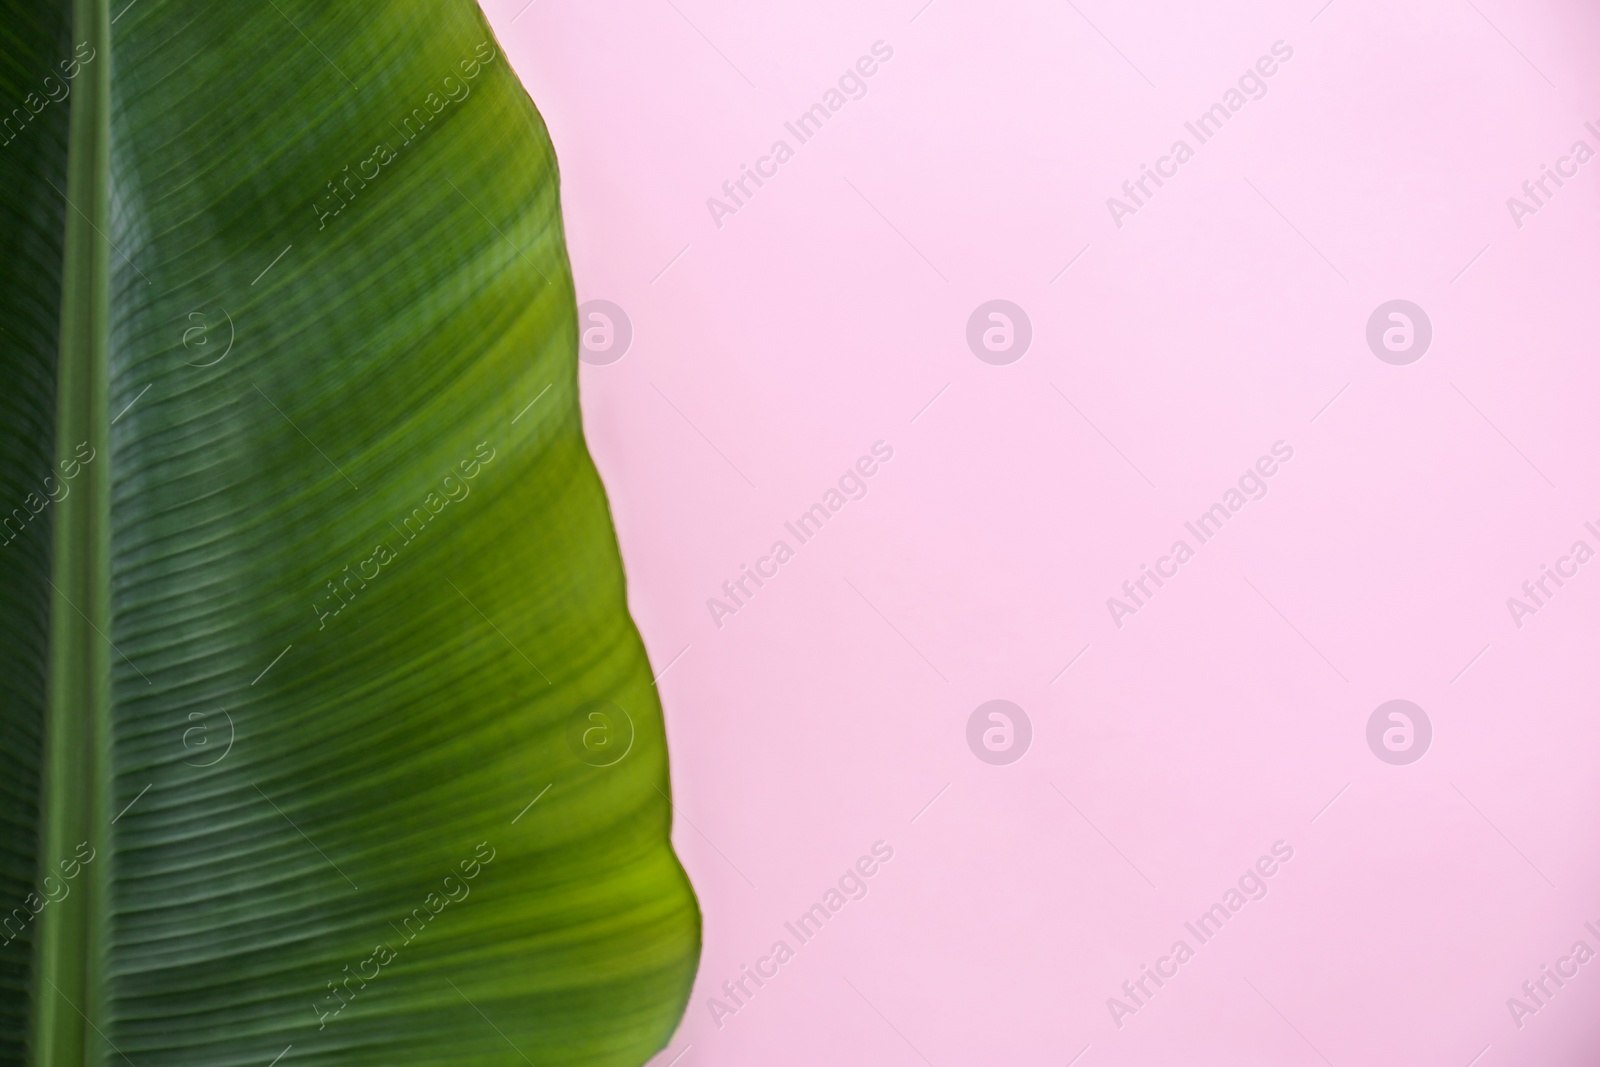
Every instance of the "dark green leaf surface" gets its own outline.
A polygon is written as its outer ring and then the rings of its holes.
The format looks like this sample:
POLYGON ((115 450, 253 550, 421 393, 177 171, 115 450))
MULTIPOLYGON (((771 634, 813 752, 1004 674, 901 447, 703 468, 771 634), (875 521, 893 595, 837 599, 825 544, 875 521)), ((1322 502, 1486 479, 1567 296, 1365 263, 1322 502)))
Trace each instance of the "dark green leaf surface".
POLYGON ((19 513, 0 547, 0 760, 0 908, 21 914, 0 954, 0 1065, 305 1063, 639 1064, 668 1040, 689 993, 699 946, 699 911, 671 845, 665 736, 650 669, 631 619, 605 496, 584 445, 577 404, 575 304, 560 222, 556 162, 544 127, 475 6, 462 0, 342 5, 294 0, 242 3, 0 0, 0 107, 22 102, 50 73, 65 90, 0 145, 0 493, 19 513))
POLYGON ((0 5, 0 125, 0 180, 0 351, 0 510, 0 615, 0 909, 0 1055, 0 1064, 22 1063, 27 1030, 31 955, 35 941, 32 924, 3 925, 12 909, 23 905, 36 882, 42 740, 46 687, 51 523, 42 519, 48 497, 44 482, 53 465, 56 358, 59 340, 65 202, 51 186, 66 187, 67 111, 57 106, 34 114, 25 102, 29 92, 38 92, 60 56, 70 53, 70 13, 60 6, 18 5, 8 0, 0 5))

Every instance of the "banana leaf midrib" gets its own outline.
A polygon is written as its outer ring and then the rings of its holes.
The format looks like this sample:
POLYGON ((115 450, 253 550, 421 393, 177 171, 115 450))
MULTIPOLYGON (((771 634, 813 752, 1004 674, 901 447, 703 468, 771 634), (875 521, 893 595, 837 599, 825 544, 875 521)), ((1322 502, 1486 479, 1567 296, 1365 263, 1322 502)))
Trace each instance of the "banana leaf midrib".
POLYGON ((46 908, 39 920, 33 1003, 37 1006, 32 1042, 39 1065, 88 1063, 95 1046, 90 1033, 101 1016, 104 995, 95 958, 105 928, 109 857, 108 775, 110 682, 104 635, 110 629, 109 460, 107 416, 109 267, 103 233, 109 224, 109 16, 106 0, 74 0, 74 40, 89 42, 99 55, 80 70, 76 92, 70 97, 66 223, 61 310, 56 461, 61 464, 85 440, 103 462, 87 464, 77 491, 66 497, 53 517, 51 663, 46 710, 44 795, 42 805, 40 867, 45 872, 80 841, 98 842, 102 864, 85 868, 78 908, 46 908))

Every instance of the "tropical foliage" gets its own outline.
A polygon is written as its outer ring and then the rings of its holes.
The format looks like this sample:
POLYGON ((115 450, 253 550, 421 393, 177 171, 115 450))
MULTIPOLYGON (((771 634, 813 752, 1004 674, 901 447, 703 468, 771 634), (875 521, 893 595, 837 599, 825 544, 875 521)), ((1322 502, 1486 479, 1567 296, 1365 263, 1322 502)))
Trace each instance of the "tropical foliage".
POLYGON ((649 665, 632 621, 605 495, 585 447, 577 403, 575 307, 550 137, 477 8, 466 0, 205 2, 148 0, 0 0, 0 796, 0 1064, 387 1064, 639 1064, 668 1041, 689 992, 700 944, 698 907, 673 850, 664 729, 649 665))

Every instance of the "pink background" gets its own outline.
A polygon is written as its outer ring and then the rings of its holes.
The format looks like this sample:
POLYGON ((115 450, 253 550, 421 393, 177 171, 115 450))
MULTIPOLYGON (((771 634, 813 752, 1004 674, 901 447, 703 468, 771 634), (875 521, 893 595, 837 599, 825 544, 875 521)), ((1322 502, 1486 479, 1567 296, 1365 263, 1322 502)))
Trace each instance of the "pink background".
POLYGON ((1517 628, 1505 602, 1600 520, 1595 322, 1600 159, 1589 163, 1518 229, 1505 202, 1600 122, 1600 10, 1576 0, 1382 0, 980 4, 965 0, 736 4, 714 0, 486 0, 486 11, 555 138, 578 297, 624 307, 635 337, 620 362, 581 368, 586 427, 616 515, 637 620, 660 671, 678 808, 675 841, 705 910, 704 955, 692 1003, 660 1065, 966 1064, 1580 1065, 1600 1059, 1600 961, 1590 962, 1519 1028, 1505 1002, 1600 924, 1598 560, 1517 628), (895 457, 736 615, 715 626, 705 602, 758 557, 878 439, 895 457), (1120 630, 1105 603, 1159 555, 1279 439, 1295 456, 1120 630), (750 164, 880 39, 894 56, 739 212, 716 227, 705 201, 750 164), (1156 158, 1280 39, 1294 57, 1119 230, 1105 201, 1156 158), (707 1001, 752 964, 878 840, 895 858, 736 1014, 715 1022, 707 1001), (1410 366, 1381 363, 1365 342, 1368 315, 1395 297, 1417 302, 1433 321, 1433 346, 1410 366), (980 362, 963 336, 972 310, 994 297, 1015 301, 1032 320, 1032 347, 1008 367, 980 362), (1420 762, 1391 767, 1367 747, 1367 717, 1396 697, 1425 708, 1435 736, 1420 762), (968 715, 998 697, 1026 710, 1034 738, 1020 762, 992 767, 967 748, 968 715), (1295 855, 1208 945, 1184 930, 1280 839, 1295 855), (1118 1028, 1106 1003, 1182 937, 1197 954, 1118 1028))

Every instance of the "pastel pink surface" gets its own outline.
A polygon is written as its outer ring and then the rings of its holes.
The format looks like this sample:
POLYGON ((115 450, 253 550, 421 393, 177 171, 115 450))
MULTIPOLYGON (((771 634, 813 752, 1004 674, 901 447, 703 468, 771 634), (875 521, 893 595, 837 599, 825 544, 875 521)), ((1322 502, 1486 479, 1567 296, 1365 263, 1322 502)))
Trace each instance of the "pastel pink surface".
POLYGON ((634 327, 623 359, 581 369, 587 435, 611 496, 639 624, 662 679, 678 812, 674 837, 706 914, 703 962, 684 1024, 657 1064, 1148 1064, 1589 1065, 1600 1053, 1600 961, 1526 992, 1580 940, 1600 951, 1600 786, 1596 773, 1600 561, 1590 561, 1518 620, 1506 604, 1580 540, 1600 550, 1594 327, 1600 160, 1589 161, 1519 220, 1506 203, 1581 140, 1600 150, 1600 12, 1587 3, 1480 0, 1017 4, 633 2, 488 0, 488 16, 553 133, 579 301, 613 300, 634 327), (1434 337, 1420 361, 1390 366, 1367 347, 1368 316, 1397 297, 1425 309, 1434 337), (1019 361, 994 367, 967 348, 968 316, 996 297, 1024 308, 1034 337, 1019 361), (990 766, 968 749, 967 718, 997 697, 1024 708, 1034 736, 1019 762, 990 766), (1392 698, 1424 708, 1434 736, 1420 761, 1390 766, 1368 748, 1367 719, 1392 698), (880 440, 894 456, 804 545, 786 528, 880 440), (1185 529, 1279 441, 1294 453, 1206 544, 1185 529), (786 930, 879 840, 894 853, 809 942, 786 930), (1204 944, 1187 929, 1278 841, 1294 855, 1204 944), (894 55, 803 145, 787 128, 881 40, 894 55), (1293 53, 1204 145, 1187 128, 1278 41, 1293 53), (1117 225, 1106 202, 1181 139, 1195 154, 1117 225), (1106 604, 1182 538, 1195 555, 1119 621, 1106 604), (719 220, 706 204, 782 139, 795 155, 719 220), (739 607, 722 590, 782 539, 795 554, 739 607), (795 954, 739 1004, 724 991, 782 939, 795 954), (1194 953, 1164 985, 1124 992, 1181 939, 1194 953))

